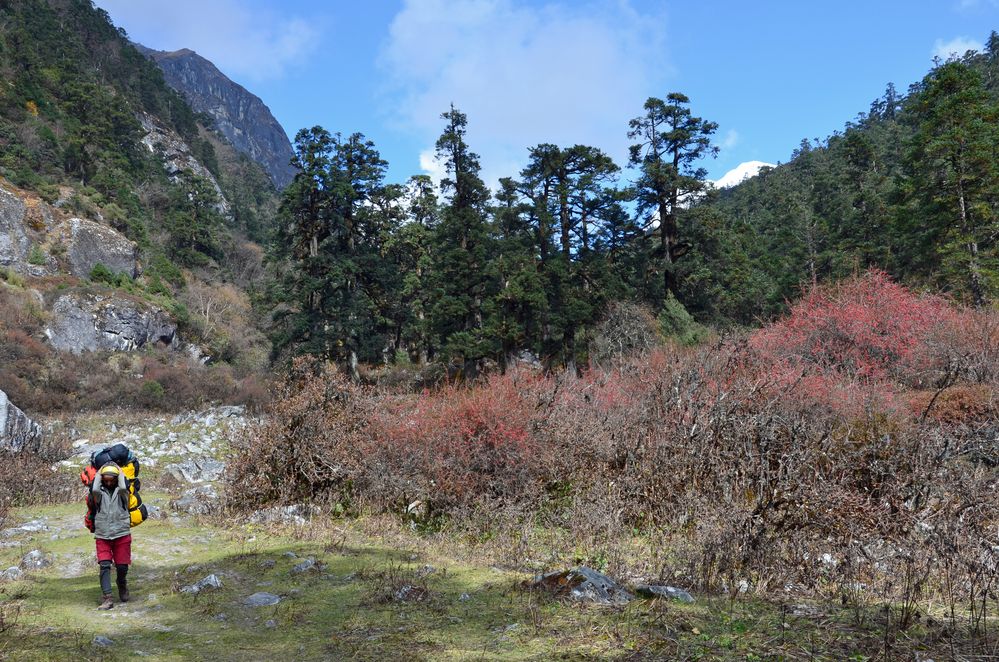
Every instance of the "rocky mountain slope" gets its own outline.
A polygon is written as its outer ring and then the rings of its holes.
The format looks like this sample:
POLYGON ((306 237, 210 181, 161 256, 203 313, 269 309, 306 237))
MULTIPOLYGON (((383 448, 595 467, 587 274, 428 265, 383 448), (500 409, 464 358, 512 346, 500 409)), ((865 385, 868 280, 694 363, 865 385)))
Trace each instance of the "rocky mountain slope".
POLYGON ((211 62, 188 48, 170 52, 155 50, 136 44, 137 48, 159 65, 168 84, 182 94, 195 111, 208 114, 215 120, 216 128, 240 151, 246 154, 263 167, 278 188, 284 188, 293 178, 295 170, 290 164, 293 153, 290 141, 282 128, 261 99, 227 77, 211 62))

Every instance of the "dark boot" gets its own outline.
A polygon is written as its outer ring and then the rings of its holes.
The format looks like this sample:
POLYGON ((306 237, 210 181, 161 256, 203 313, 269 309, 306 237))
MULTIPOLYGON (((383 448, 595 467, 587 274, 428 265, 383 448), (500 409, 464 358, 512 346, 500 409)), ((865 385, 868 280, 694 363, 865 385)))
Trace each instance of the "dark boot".
POLYGON ((101 603, 98 608, 100 610, 109 610, 114 607, 113 596, 110 594, 105 594, 101 603))
POLYGON ((127 586, 127 577, 128 565, 117 565, 117 575, 116 580, 118 591, 120 601, 124 603, 129 601, 129 594, 127 586))

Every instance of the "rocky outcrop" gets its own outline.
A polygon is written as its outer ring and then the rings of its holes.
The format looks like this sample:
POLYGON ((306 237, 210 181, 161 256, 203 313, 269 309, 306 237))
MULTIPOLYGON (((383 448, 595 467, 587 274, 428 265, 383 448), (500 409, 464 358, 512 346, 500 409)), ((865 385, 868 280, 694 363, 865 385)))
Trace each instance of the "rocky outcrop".
POLYGON ((0 267, 11 267, 18 271, 22 270, 28 258, 30 245, 24 222, 26 211, 26 206, 20 198, 7 190, 0 188, 0 267))
POLYGON ((129 351, 153 345, 175 348, 179 345, 175 323, 164 310, 117 295, 86 295, 72 293, 58 297, 51 310, 51 323, 44 333, 54 348, 75 353, 103 350, 116 351, 129 351))
POLYGON ((183 95, 194 110, 208 114, 215 120, 216 127, 239 151, 244 153, 263 167, 277 187, 283 189, 294 178, 295 170, 290 164, 294 152, 289 139, 266 105, 257 97, 221 73, 214 64, 189 49, 170 52, 158 51, 135 45, 139 50, 158 64, 167 83, 183 95))
POLYGON ((547 591, 557 597, 579 602, 586 602, 604 605, 622 605, 632 600, 634 596, 623 586, 611 578, 588 567, 582 566, 574 569, 548 573, 537 577, 527 585, 530 589, 547 591))
POLYGON ((42 431, 41 427, 10 401, 4 392, 0 389, 0 450, 15 451, 27 450, 32 451, 37 450, 42 440, 42 431))
POLYGON ((71 274, 81 278, 87 278, 96 264, 102 264, 114 273, 124 273, 135 279, 139 274, 139 250, 137 244, 109 227, 87 219, 71 218, 57 226, 55 233, 65 248, 71 274))
POLYGON ((7 267, 21 274, 38 277, 68 273, 86 280, 94 266, 99 262, 115 273, 124 273, 134 278, 140 274, 138 245, 113 228, 100 222, 100 214, 95 212, 98 220, 70 217, 60 205, 66 205, 63 197, 51 206, 34 193, 17 188, 0 186, 0 268, 7 267))
POLYGON ((144 133, 141 142, 150 152, 161 156, 168 175, 173 183, 180 183, 184 171, 189 171, 195 175, 206 180, 213 188, 218 199, 216 206, 217 211, 225 216, 230 216, 231 210, 229 203, 214 175, 196 159, 187 143, 175 132, 161 124, 157 119, 143 112, 138 117, 144 133))

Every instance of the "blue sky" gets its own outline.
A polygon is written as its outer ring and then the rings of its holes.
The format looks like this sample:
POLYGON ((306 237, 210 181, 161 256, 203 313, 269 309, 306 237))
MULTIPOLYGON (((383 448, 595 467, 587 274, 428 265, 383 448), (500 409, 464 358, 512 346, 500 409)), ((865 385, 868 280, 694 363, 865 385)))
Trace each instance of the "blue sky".
POLYGON ((436 167, 429 157, 441 126, 438 116, 452 102, 469 116, 469 141, 480 156, 487 181, 516 173, 523 164, 527 148, 542 141, 598 145, 624 165, 627 124, 647 98, 681 90, 691 98, 694 114, 719 122, 720 157, 704 163, 713 179, 745 160, 785 161, 803 138, 825 137, 869 106, 891 80, 902 90, 927 73, 934 55, 980 47, 992 29, 999 30, 999 0, 884 0, 820 2, 597 0, 374 0, 364 2, 297 0, 95 0, 136 41, 161 50, 192 48, 264 100, 292 138, 299 128, 319 124, 332 131, 365 133, 390 163, 389 178, 395 182, 436 167))

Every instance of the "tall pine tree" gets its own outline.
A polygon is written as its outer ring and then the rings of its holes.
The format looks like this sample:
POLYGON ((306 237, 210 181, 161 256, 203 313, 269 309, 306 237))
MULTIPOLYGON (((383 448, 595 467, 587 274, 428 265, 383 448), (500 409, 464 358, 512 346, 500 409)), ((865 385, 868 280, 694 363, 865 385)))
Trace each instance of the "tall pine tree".
POLYGON ((696 164, 704 157, 716 155, 719 149, 711 144, 711 137, 718 128, 717 124, 692 115, 689 106, 689 97, 674 91, 664 100, 650 97, 644 105, 644 114, 630 121, 628 137, 636 141, 630 148, 630 165, 639 168, 640 174, 635 186, 639 212, 651 226, 656 221, 660 241, 657 253, 660 262, 663 281, 663 297, 677 292, 676 262, 690 250, 690 245, 682 236, 679 219, 683 205, 688 204, 706 188, 706 170, 696 164))

